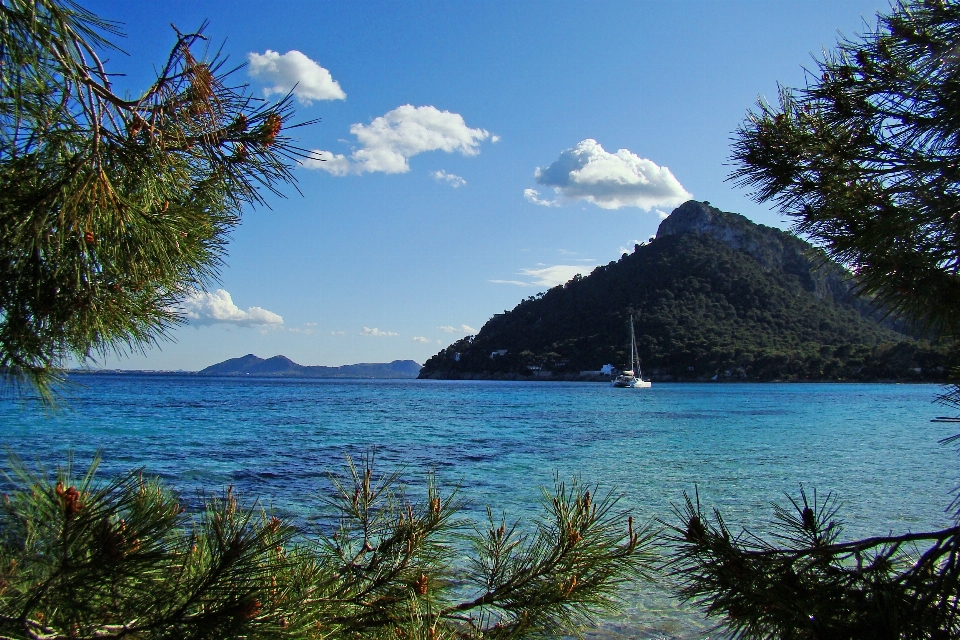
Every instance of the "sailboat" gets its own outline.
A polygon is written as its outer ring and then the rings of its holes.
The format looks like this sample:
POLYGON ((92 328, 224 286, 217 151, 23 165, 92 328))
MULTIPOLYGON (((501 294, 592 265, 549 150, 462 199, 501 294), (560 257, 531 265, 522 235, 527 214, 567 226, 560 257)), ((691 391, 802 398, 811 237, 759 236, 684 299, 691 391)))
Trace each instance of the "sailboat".
POLYGON ((639 358, 635 335, 633 319, 632 314, 630 318, 631 340, 631 355, 630 369, 623 372, 612 381, 611 386, 619 388, 650 388, 652 385, 651 381, 643 381, 639 367, 640 360, 639 358))

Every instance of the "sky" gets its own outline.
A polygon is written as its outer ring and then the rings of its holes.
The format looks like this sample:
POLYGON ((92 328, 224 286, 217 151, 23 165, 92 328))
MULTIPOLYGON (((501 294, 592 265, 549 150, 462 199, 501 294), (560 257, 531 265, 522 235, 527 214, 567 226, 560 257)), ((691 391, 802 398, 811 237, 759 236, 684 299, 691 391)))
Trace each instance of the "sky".
POLYGON ((299 146, 313 151, 295 172, 298 183, 262 207, 247 209, 232 236, 221 278, 183 302, 185 324, 145 353, 115 355, 96 361, 96 367, 193 371, 248 352, 264 358, 282 354, 303 365, 337 365, 410 359, 421 362, 527 297, 609 262, 655 234, 662 217, 692 197, 767 225, 788 228, 791 222, 728 182, 730 137, 758 97, 776 98, 778 85, 800 86, 815 54, 863 30, 888 3, 862 0, 508 2, 491 0, 427 2, 177 0, 136 2, 99 0, 82 4, 102 17, 122 22, 125 35, 108 57, 107 70, 123 74, 115 84, 134 95, 149 86, 175 39, 171 25, 188 32, 209 21, 205 34, 239 68, 233 77, 256 96, 275 101, 293 88, 298 120, 321 122, 295 131, 299 146))

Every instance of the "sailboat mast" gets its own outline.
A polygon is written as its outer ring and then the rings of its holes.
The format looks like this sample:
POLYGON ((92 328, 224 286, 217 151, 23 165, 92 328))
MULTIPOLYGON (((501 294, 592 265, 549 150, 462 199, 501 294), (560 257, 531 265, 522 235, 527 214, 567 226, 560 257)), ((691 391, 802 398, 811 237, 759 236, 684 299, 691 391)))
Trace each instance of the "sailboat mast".
POLYGON ((635 340, 633 319, 632 314, 630 318, 631 334, 631 355, 630 353, 631 361, 630 370, 635 372, 634 356, 636 349, 636 344, 635 340))

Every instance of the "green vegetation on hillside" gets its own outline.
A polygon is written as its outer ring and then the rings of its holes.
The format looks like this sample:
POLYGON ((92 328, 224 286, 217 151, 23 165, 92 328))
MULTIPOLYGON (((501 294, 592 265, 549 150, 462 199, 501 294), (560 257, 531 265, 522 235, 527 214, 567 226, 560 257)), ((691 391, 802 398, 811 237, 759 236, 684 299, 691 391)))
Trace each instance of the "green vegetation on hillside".
POLYGON ((592 273, 525 300, 510 312, 499 314, 486 323, 477 336, 458 341, 426 362, 421 376, 453 377, 480 372, 531 375, 531 367, 541 367, 558 375, 598 369, 607 362, 621 368, 628 363, 629 316, 633 313, 643 372, 659 380, 720 377, 730 379, 942 379, 950 362, 947 347, 914 340, 879 323, 864 303, 856 306, 836 266, 820 267, 803 253, 811 247, 789 234, 749 223, 745 219, 710 208, 709 213, 726 229, 746 231, 741 240, 751 247, 734 248, 714 234, 689 232, 666 234, 592 273), (490 356, 493 352, 506 349, 507 354, 490 356))

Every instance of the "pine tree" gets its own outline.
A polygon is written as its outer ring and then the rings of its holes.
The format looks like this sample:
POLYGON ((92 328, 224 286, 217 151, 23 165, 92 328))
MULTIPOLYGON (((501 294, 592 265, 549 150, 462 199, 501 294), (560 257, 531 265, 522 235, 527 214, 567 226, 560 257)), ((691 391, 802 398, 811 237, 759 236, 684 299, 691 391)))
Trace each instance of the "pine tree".
POLYGON ((459 516, 462 503, 454 492, 444 493, 430 477, 423 500, 410 499, 400 488, 397 474, 377 474, 370 454, 359 468, 349 461, 345 472, 331 478, 319 536, 310 536, 254 507, 243 507, 230 489, 220 498, 206 500, 199 514, 186 513, 177 495, 137 471, 103 484, 95 480, 96 463, 78 479, 67 467, 51 478, 14 463, 13 490, 0 508, 0 637, 33 640, 131 638, 392 638, 511 638, 575 633, 597 613, 616 609, 620 585, 644 576, 651 563, 651 532, 617 509, 614 495, 600 496, 577 481, 544 493, 545 516, 529 528, 491 517, 479 526, 459 516), (468 552, 467 565, 455 565, 454 558, 468 552))
POLYGON ((263 203, 263 194, 293 181, 291 170, 298 152, 286 135, 292 114, 289 97, 273 105, 251 97, 243 86, 230 86, 222 56, 197 57, 194 51, 206 41, 201 32, 175 35, 175 43, 155 82, 141 95, 126 99, 115 94, 110 75, 99 57, 106 50, 118 51, 108 38, 120 35, 119 26, 96 16, 68 0, 5 0, 0 3, 0 369, 9 382, 29 382, 46 397, 68 355, 82 362, 92 356, 141 350, 160 339, 181 320, 176 307, 186 294, 215 278, 228 235, 246 205, 263 203))
MULTIPOLYGON (((757 202, 771 202, 796 220, 795 229, 820 245, 828 256, 850 267, 860 293, 871 295, 882 309, 919 324, 938 336, 954 339, 960 334, 960 227, 957 223, 960 200, 960 3, 946 0, 897 2, 889 14, 879 16, 876 28, 854 39, 844 39, 817 61, 803 89, 782 89, 777 107, 762 101, 738 130, 733 149, 735 183, 752 188, 757 202)), ((670 530, 674 553, 670 565, 683 598, 698 603, 738 638, 945 638, 960 635, 960 528, 841 542, 842 527, 833 498, 820 501, 803 491, 786 507, 776 507, 772 534, 734 533, 719 513, 705 514, 697 500, 687 499, 670 530)), ((954 385, 943 400, 958 404, 960 387, 954 385)))

